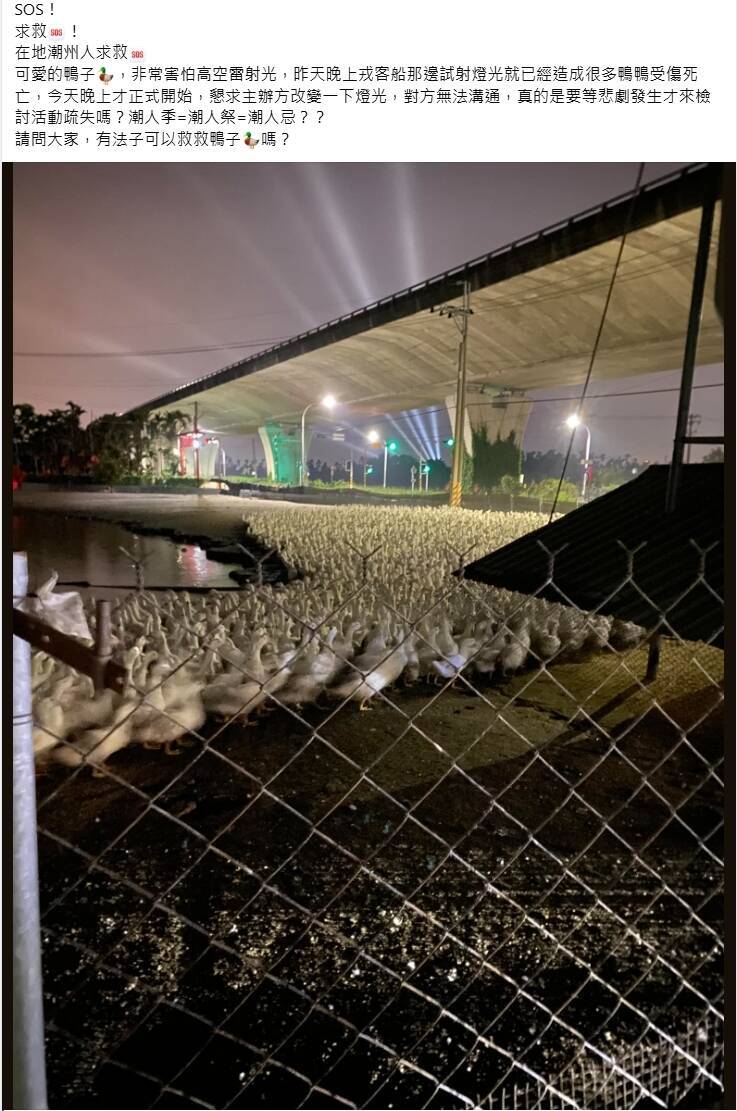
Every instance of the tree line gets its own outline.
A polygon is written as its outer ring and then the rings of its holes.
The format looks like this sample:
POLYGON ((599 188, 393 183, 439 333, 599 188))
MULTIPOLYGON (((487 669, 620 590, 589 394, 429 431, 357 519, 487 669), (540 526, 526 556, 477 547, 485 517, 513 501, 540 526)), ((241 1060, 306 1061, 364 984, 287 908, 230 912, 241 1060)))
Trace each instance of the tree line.
MULTIPOLYGON (((25 474, 38 477, 59 476, 87 476, 106 484, 173 478, 177 473, 176 445, 178 435, 191 427, 191 415, 179 410, 149 414, 103 414, 82 427, 83 408, 69 400, 64 408, 41 413, 29 404, 13 405, 13 442, 14 462, 25 474)), ((581 458, 572 453, 566 465, 565 455, 559 451, 523 452, 513 433, 505 438, 489 439, 486 427, 473 429, 473 454, 464 458, 463 485, 466 491, 524 493, 545 498, 554 495, 561 473, 564 479, 561 494, 564 499, 574 500, 581 485, 581 458)), ((602 492, 628 481, 650 464, 626 454, 618 457, 592 456, 591 488, 602 492)), ((402 454, 391 459, 391 484, 410 486, 410 472, 417 460, 402 454)), ((431 488, 441 489, 448 483, 449 469, 442 459, 429 460, 431 488)), ((706 455, 703 462, 723 462, 723 449, 715 448, 706 455)), ((377 466, 372 479, 379 482, 377 466)))
POLYGON ((116 413, 103 414, 82 427, 81 420, 86 411, 70 400, 63 409, 55 408, 45 413, 37 412, 31 404, 13 405, 13 463, 27 475, 39 477, 64 476, 74 477, 88 476, 107 484, 121 483, 128 479, 139 480, 146 475, 165 478, 176 474, 177 461, 173 451, 176 447, 178 434, 192 425, 190 415, 182 411, 170 411, 165 413, 124 415, 116 413))

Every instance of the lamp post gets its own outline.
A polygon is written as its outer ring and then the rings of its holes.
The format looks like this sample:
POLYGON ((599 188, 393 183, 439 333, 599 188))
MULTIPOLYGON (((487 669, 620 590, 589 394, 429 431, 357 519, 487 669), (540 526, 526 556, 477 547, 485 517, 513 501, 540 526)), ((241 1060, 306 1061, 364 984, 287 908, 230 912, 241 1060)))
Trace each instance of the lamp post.
POLYGON ((567 427, 574 431, 579 427, 583 428, 586 433, 586 443, 582 484, 581 497, 585 499, 587 485, 588 469, 590 460, 591 442, 591 433, 589 427, 581 422, 579 414, 571 414, 566 421, 567 427))
MULTIPOLYGON (((380 442, 380 437, 377 431, 371 430, 367 435, 368 442, 376 447, 380 442)), ((384 457, 383 480, 383 486, 386 487, 387 467, 387 445, 384 441, 384 457)))
POLYGON ((301 420, 301 445, 300 468, 300 485, 307 485, 309 481, 309 477, 306 470, 305 461, 305 421, 308 411, 317 404, 321 404, 330 411, 336 406, 336 400, 332 395, 328 394, 323 398, 321 402, 311 402, 303 409, 301 420))
MULTIPOLYGON (((398 449, 398 444, 395 440, 384 441, 383 472, 383 487, 386 488, 387 484, 387 479, 388 457, 389 453, 395 453, 398 449)), ((377 446, 382 442, 377 430, 373 430, 368 433, 367 438, 372 445, 377 446)))
POLYGON ((198 421, 198 403, 194 402, 194 448, 195 478, 198 483, 200 479, 200 441, 198 421))

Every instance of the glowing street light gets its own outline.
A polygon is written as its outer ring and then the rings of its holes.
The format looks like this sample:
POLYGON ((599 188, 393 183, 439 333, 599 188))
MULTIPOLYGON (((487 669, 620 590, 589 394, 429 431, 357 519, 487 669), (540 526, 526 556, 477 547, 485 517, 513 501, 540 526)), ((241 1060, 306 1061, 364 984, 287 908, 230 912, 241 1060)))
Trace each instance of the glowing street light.
MULTIPOLYGON (((387 471, 388 457, 389 453, 396 454, 399 450, 399 443, 395 440, 383 441, 384 451, 383 476, 383 485, 386 489, 387 481, 387 471)), ((382 442, 379 433, 375 430, 371 430, 367 435, 367 439, 372 445, 377 446, 382 442)))
POLYGON ((583 475, 581 496, 585 499, 586 490, 587 486, 588 470, 590 463, 591 439, 591 432, 587 425, 582 423, 579 413, 573 413, 566 420, 566 426, 574 432, 579 427, 583 428, 586 433, 586 441, 585 456, 583 464, 583 475))
POLYGON ((301 423, 301 442, 300 485, 307 485, 309 481, 309 476, 305 464, 305 419, 309 410, 318 404, 329 410, 334 409, 337 403, 335 398, 332 394, 328 394, 319 402, 312 402, 308 404, 302 412, 301 423))

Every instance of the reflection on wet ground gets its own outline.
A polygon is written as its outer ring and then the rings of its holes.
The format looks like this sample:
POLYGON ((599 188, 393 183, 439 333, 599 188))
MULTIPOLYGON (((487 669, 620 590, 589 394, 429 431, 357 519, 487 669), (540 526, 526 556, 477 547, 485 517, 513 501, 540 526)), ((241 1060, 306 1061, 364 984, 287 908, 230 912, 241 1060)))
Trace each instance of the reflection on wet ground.
MULTIPOLYGON (((117 589, 135 586, 135 576, 130 559, 121 548, 135 556, 136 538, 129 530, 109 522, 36 513, 22 513, 13 516, 13 549, 27 551, 29 564, 29 584, 32 591, 56 571, 60 582, 87 583, 117 589)), ((138 539, 140 557, 144 564, 144 581, 147 586, 196 587, 220 588, 235 585, 228 574, 236 565, 210 560, 203 549, 194 544, 175 542, 165 537, 147 535, 138 539)))

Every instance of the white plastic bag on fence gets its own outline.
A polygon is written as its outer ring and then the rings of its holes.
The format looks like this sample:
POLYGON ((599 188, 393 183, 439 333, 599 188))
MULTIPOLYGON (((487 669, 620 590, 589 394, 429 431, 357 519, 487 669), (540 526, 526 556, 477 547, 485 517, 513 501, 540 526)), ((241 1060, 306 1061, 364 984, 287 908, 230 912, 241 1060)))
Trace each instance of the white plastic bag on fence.
POLYGON ((53 572, 49 580, 37 589, 35 597, 26 597, 17 607, 26 613, 42 620, 55 629, 65 634, 91 643, 93 639, 87 621, 81 596, 78 592, 53 593, 58 577, 58 572, 53 572))

